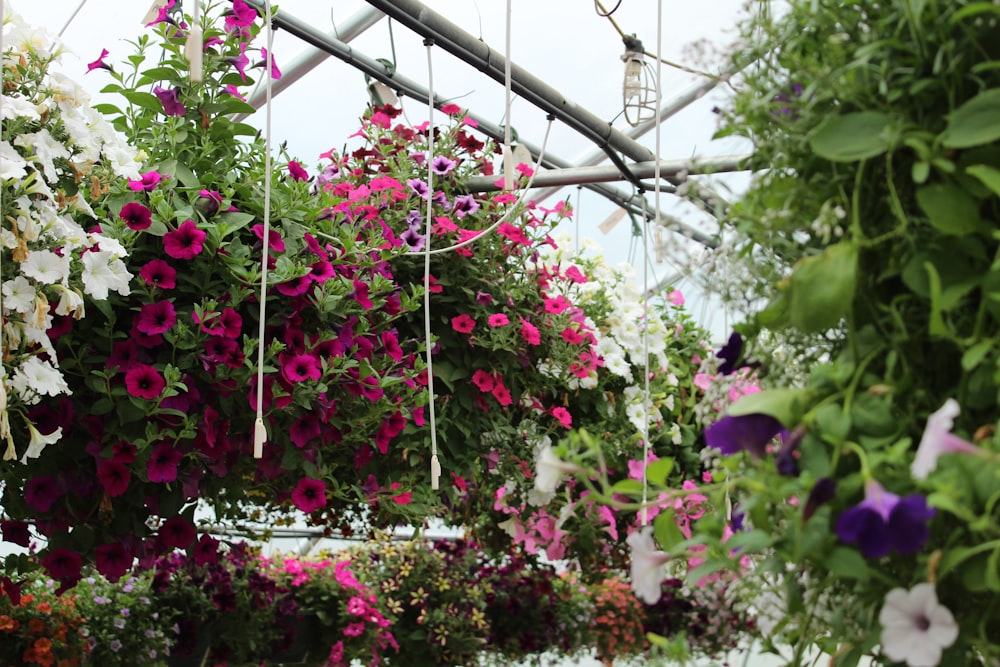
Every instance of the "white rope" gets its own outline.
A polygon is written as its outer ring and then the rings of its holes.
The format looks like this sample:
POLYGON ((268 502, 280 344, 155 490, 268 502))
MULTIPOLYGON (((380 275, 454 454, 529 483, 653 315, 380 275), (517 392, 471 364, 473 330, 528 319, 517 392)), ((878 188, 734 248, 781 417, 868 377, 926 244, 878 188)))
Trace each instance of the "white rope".
POLYGON ((272 176, 271 157, 272 89, 271 71, 273 64, 273 33, 270 0, 264 0, 267 50, 265 61, 265 127, 264 131, 265 153, 264 207, 263 220, 263 244, 261 260, 261 275, 259 301, 259 320, 258 335, 256 417, 254 429, 254 437, 253 452, 254 458, 262 458, 263 448, 267 438, 267 433, 263 418, 265 328, 270 222, 271 180, 272 176))
MULTIPOLYGON (((11 460, 16 458, 16 453, 10 433, 7 409, 7 402, 6 381, 7 375, 3 360, 6 356, 7 339, 6 332, 3 326, 3 303, 2 290, 0 290, 0 404, 0 427, 3 431, 2 435, 7 442, 7 447, 1 460, 11 460)), ((6 11, 4 0, 0 0, 0 84, 2 84, 3 61, 5 57, 5 47, 3 35, 5 27, 6 11)), ((2 183, 0 183, 0 211, 2 211, 3 197, 3 190, 2 183)), ((0 137, 2 137, 3 123, 3 116, 0 112, 0 137)), ((2 253, 0 253, 0 277, 2 277, 2 253)), ((2 224, 2 217, 0 217, 0 224, 2 224)))
POLYGON ((574 212, 574 222, 575 228, 574 232, 575 250, 575 255, 579 255, 580 251, 580 209, 581 201, 582 185, 577 185, 577 191, 576 206, 574 212))
POLYGON ((441 470, 440 462, 438 457, 434 381, 432 352, 433 348, 431 330, 430 305, 430 272, 431 242, 433 218, 432 214, 433 198, 433 170, 432 166, 434 154, 434 94, 432 60, 433 41, 428 39, 425 43, 427 50, 428 76, 428 144, 426 161, 427 169, 427 201, 425 231, 424 262, 424 318, 426 353, 426 364, 429 399, 429 419, 431 442, 431 490, 439 490, 441 470))
POLYGON ((505 98, 504 131, 503 163, 504 177, 504 189, 510 191, 513 187, 513 155, 511 147, 511 67, 511 17, 512 13, 511 0, 507 0, 506 9, 505 67, 505 98))
MULTIPOLYGON (((435 255, 453 251, 471 244, 487 236, 508 220, 513 213, 519 210, 519 206, 523 203, 532 187, 536 172, 534 171, 516 200, 498 220, 475 236, 453 245, 433 250, 429 250, 429 242, 425 242, 424 250, 417 251, 409 251, 404 254, 419 255, 431 254, 435 255)), ((539 165, 544 157, 548 139, 554 119, 550 116, 539 154, 538 163, 539 165)), ((432 197, 430 189, 427 197, 432 197)))
POLYGON ((69 17, 68 19, 61 29, 57 34, 59 38, 62 38, 65 32, 75 19, 78 14, 84 6, 88 0, 81 0, 76 8, 69 17))
POLYGON ((189 77, 192 82, 198 83, 203 81, 203 31, 201 25, 201 0, 194 0, 194 6, 192 23, 186 40, 185 49, 185 56, 189 62, 189 77))
MULTIPOLYGON (((643 304, 644 319, 643 336, 644 358, 644 415, 643 430, 644 464, 642 500, 642 526, 648 525, 648 480, 646 472, 649 456, 649 420, 651 409, 650 371, 649 366, 649 257, 648 245, 649 227, 647 217, 644 211, 643 220, 643 304)), ((655 129, 655 145, 654 152, 657 157, 654 167, 654 225, 659 228, 661 211, 660 195, 661 191, 660 175, 661 133, 661 123, 657 122, 655 129)), ((657 28, 655 97, 656 101, 655 109, 661 108, 662 87, 661 83, 662 53, 662 0, 657 1, 657 28)))

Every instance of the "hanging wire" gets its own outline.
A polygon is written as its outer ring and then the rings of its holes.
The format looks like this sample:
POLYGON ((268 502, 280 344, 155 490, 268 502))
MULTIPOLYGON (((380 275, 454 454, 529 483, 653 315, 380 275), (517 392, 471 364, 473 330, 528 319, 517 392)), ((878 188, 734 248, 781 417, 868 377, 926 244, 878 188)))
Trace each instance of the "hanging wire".
POLYGON ((57 34, 58 38, 62 38, 64 34, 69 27, 73 22, 88 0, 81 0, 77 7, 71 14, 61 29, 57 34))
POLYGON ((511 0, 507 0, 506 7, 505 68, 504 66, 505 88, 504 137, 503 156, 504 190, 510 190, 513 186, 513 156, 511 146, 511 95, 512 91, 511 78, 511 19, 512 11, 511 0))
POLYGON ((436 420, 433 362, 432 356, 433 348, 431 330, 430 305, 430 268, 432 225, 433 187, 434 125, 434 94, 432 56, 434 41, 430 38, 423 40, 427 50, 428 76, 428 154, 425 161, 427 165, 427 186, 428 190, 425 229, 424 264, 424 321, 426 353, 426 363, 429 398, 429 419, 431 442, 431 490, 439 490, 441 470, 438 454, 436 420))
POLYGON ((189 30, 185 45, 185 56, 189 62, 189 71, 190 80, 195 83, 199 83, 203 81, 203 47, 204 43, 201 22, 201 0, 194 0, 194 8, 193 12, 192 25, 189 30))
MULTIPOLYGON (((16 452, 10 432, 7 405, 8 399, 6 389, 6 381, 7 375, 3 360, 6 358, 6 349, 7 335, 0 317, 0 435, 7 440, 7 447, 2 460, 11 460, 16 458, 16 452)), ((3 36, 6 19, 6 9, 4 0, 0 0, 0 83, 2 83, 2 72, 6 70, 2 63, 5 58, 5 46, 3 36)), ((2 184, 0 184, 0 225, 5 218, 2 214, 3 202, 3 191, 2 184)), ((2 109, 0 109, 0 137, 2 137, 3 125, 3 118, 2 109)), ((2 290, 0 290, 0 315, 3 313, 3 303, 2 290)), ((0 253, 0 276, 2 276, 2 253, 0 253)), ((2 104, 2 96, 0 96, 0 104, 2 104)))
MULTIPOLYGON (((575 249, 575 255, 579 255, 580 251, 580 207, 581 201, 582 185, 577 185, 577 191, 576 206, 574 212, 574 217, 575 229, 574 233, 575 249)), ((541 159, 539 159, 539 164, 541 164, 541 159)))
POLYGON ((605 10, 603 6, 599 0, 595 0, 595 10, 599 17, 609 18, 618 10, 622 3, 622 0, 619 0, 611 10, 605 10))
POLYGON ((270 0, 264 0, 267 50, 265 61, 265 121, 264 138, 265 142, 263 240, 259 302, 259 322, 258 331, 256 417, 254 428, 253 456, 258 459, 263 456, 263 447, 267 438, 267 433, 263 418, 265 329, 270 220, 271 186, 272 173, 271 156, 272 94, 273 32, 270 0))

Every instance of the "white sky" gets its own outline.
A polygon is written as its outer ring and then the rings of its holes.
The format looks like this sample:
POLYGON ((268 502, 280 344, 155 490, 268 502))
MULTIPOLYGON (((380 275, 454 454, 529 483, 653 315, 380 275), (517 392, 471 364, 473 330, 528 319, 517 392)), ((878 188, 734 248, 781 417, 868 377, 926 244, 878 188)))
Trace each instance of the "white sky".
MULTIPOLYGON (((561 93, 565 98, 625 131, 629 128, 621 117, 622 41, 611 21, 598 15, 592 0, 511 0, 511 60, 561 93)), ((342 145, 357 128, 368 99, 362 74, 333 56, 273 100, 272 111, 273 142, 287 141, 291 153, 308 165, 316 164, 320 152, 342 145)), ((62 37, 73 54, 64 58, 65 69, 96 92, 106 81, 99 70, 83 78, 86 63, 96 59, 103 47, 110 51, 109 63, 123 59, 133 51, 127 42, 142 32, 141 20, 150 6, 146 0, 82 0, 49 0, 8 0, 7 6, 28 21, 58 34, 75 10, 82 7, 62 37)), ((663 0, 662 57, 717 73, 723 64, 720 55, 732 41, 744 0, 700 0, 685 3, 663 0)), ((661 125, 660 156, 667 159, 746 153, 747 147, 734 139, 711 141, 717 120, 710 108, 723 102, 725 91, 721 87, 661 125)), ((504 122, 504 87, 436 46, 431 53, 435 91, 498 125, 504 122)), ((428 80, 427 50, 421 37, 400 24, 383 19, 350 44, 367 57, 391 59, 390 24, 398 73, 425 86, 428 80)), ((502 0, 425 0, 424 4, 503 54, 506 34, 506 3, 502 0)), ((610 264, 628 261, 641 270, 641 243, 632 238, 627 218, 606 236, 597 228, 616 208, 599 195, 583 190, 578 214, 581 235, 599 241, 610 264)), ((327 33, 370 6, 361 0, 284 0, 279 10, 327 33)), ((626 34, 635 33, 649 52, 657 52, 657 0, 622 0, 612 17, 626 34)), ((548 154, 573 162, 593 152, 597 146, 557 121, 548 141, 548 154)), ((512 101, 511 124, 522 139, 541 146, 546 126, 545 113, 522 99, 512 101)), ((705 302, 689 283, 680 283, 694 315, 721 340, 729 323, 717 305, 705 302)), ((661 210, 711 234, 717 228, 706 216, 666 194, 661 196, 661 210)), ((704 79, 662 66, 663 104, 704 79)), ((273 54, 285 71, 302 51, 312 48, 290 35, 278 30, 273 54)), ((426 105, 413 99, 404 101, 404 109, 413 124, 427 119, 426 105)), ((653 262, 650 283, 679 272, 667 262, 653 262)), ((742 188, 746 177, 714 178, 721 190, 742 188)), ((686 255, 698 247, 671 234, 674 254, 686 255)), ((577 188, 569 185, 555 196, 577 202, 577 188)), ((657 142, 653 131, 639 140, 653 151, 657 142)), ((263 127, 263 111, 248 122, 263 127)), ((193 0, 183 0, 186 12, 193 10, 193 0)), ((615 185, 629 193, 632 186, 622 182, 615 185)), ((617 0, 603 0, 609 10, 617 0)))

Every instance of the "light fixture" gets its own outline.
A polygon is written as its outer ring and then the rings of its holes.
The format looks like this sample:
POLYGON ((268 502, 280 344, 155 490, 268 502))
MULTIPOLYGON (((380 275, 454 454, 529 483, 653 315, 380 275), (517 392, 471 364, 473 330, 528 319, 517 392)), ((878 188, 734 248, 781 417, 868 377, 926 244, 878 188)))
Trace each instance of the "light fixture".
POLYGON ((622 58, 625 64, 623 87, 623 108, 626 121, 634 127, 655 117, 657 111, 656 106, 656 83, 655 78, 645 60, 645 51, 641 42, 634 34, 623 38, 626 50, 622 58))

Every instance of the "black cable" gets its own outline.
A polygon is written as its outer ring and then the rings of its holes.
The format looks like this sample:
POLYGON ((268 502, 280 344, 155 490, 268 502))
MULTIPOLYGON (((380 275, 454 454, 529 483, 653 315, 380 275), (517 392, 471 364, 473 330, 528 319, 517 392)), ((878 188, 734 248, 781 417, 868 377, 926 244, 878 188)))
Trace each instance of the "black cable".
POLYGON ((622 3, 622 0, 618 0, 615 6, 610 10, 604 10, 599 0, 595 0, 595 11, 598 16, 607 18, 614 14, 618 10, 622 3))

